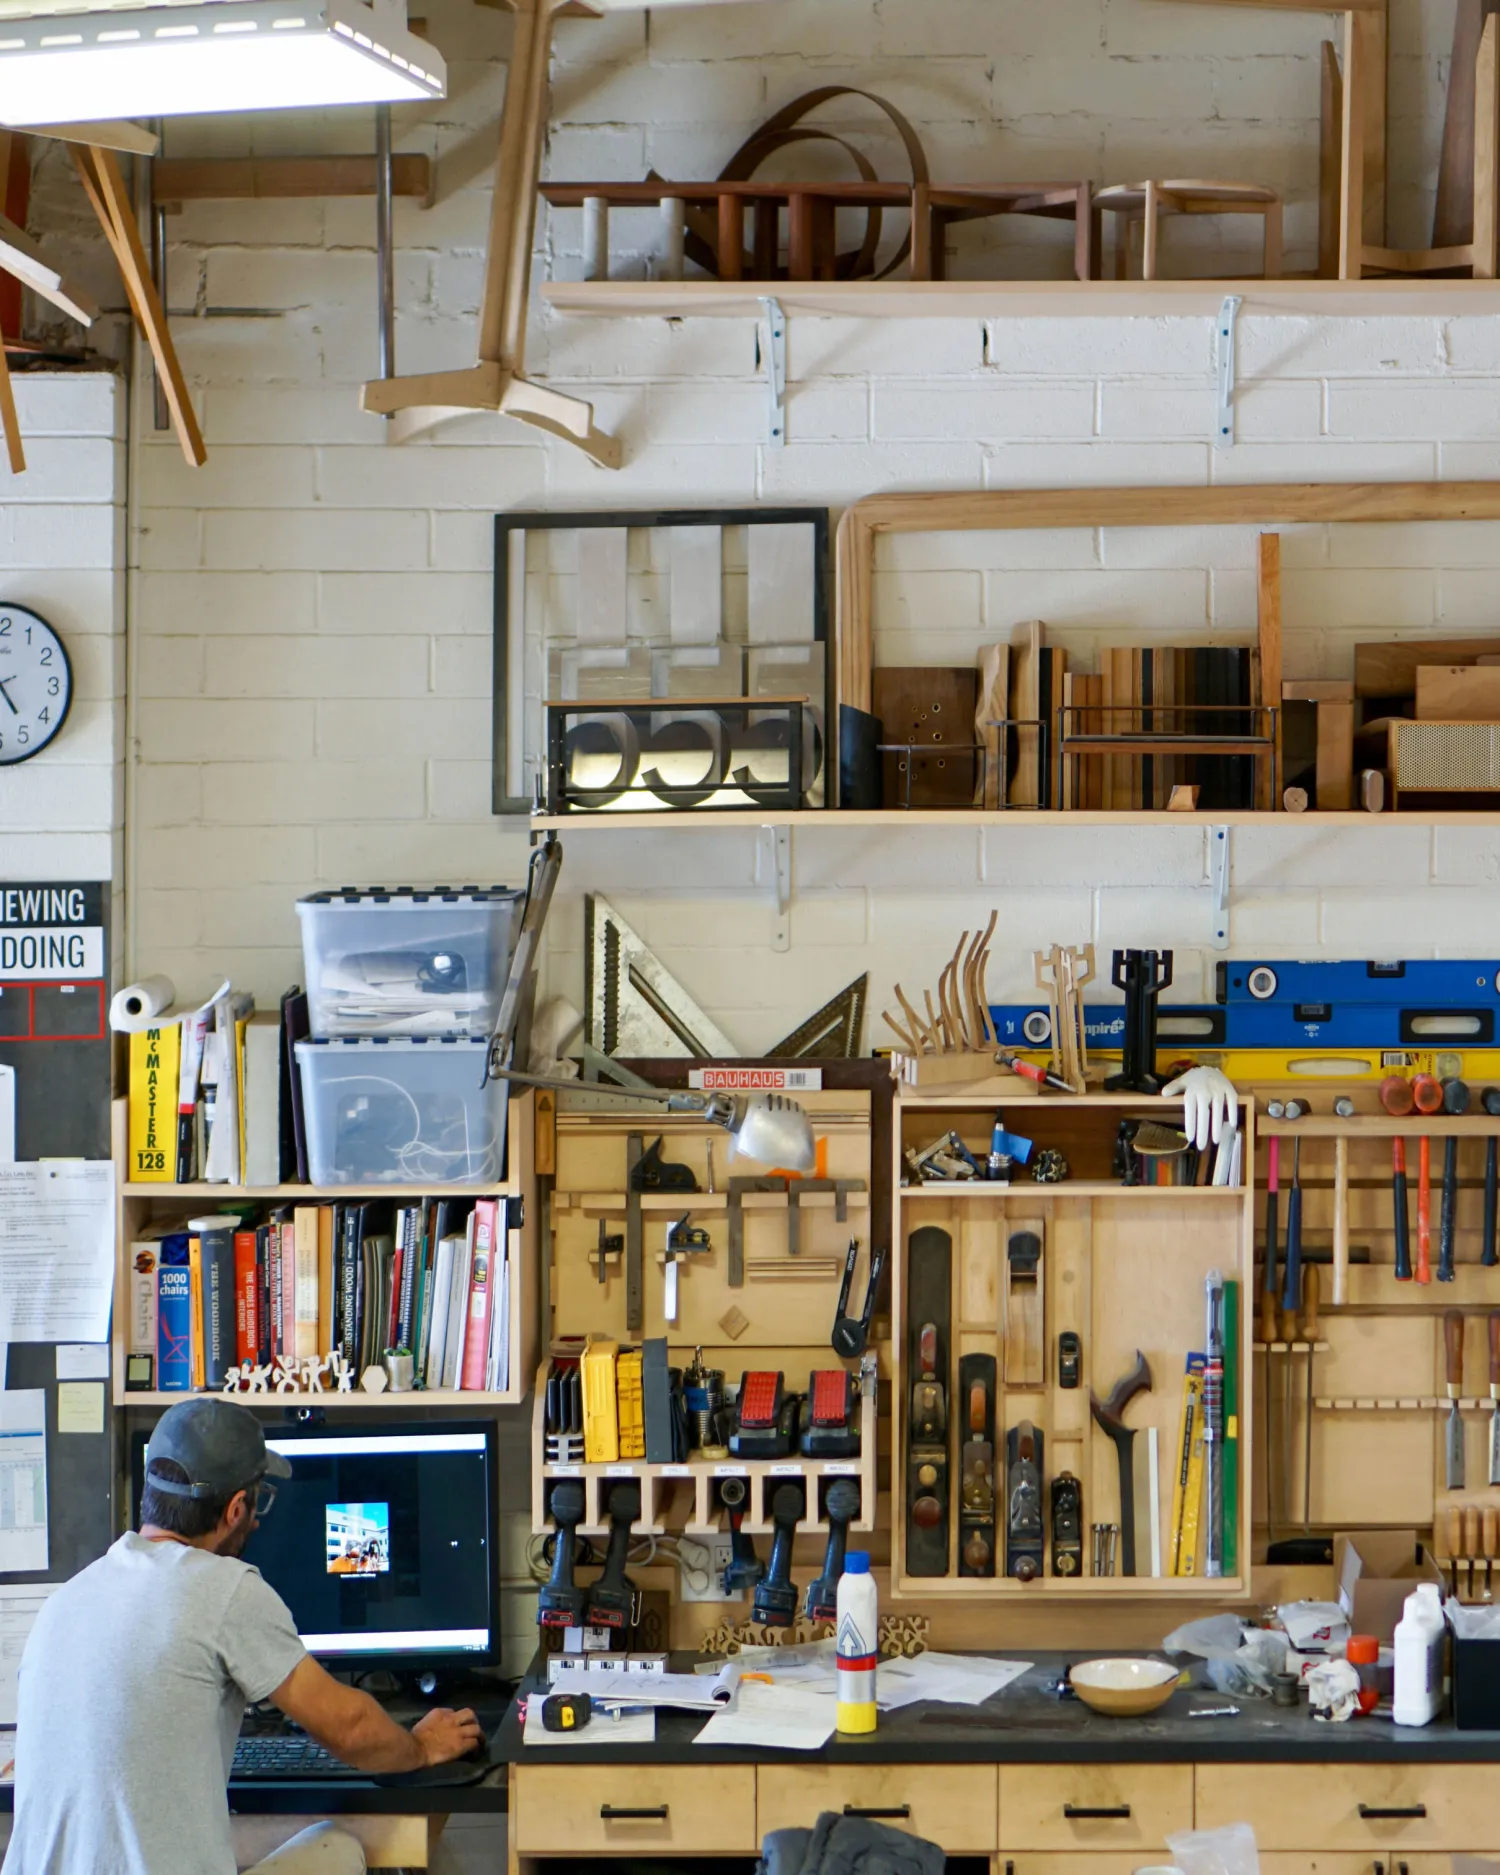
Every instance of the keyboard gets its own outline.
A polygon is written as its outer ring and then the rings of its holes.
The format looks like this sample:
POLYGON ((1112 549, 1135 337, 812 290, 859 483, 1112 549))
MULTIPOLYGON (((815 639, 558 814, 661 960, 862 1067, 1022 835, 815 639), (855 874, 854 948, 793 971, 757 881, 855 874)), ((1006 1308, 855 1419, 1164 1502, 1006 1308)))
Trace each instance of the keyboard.
POLYGON ((370 1781, 372 1775, 344 1763, 311 1738, 298 1732, 240 1735, 236 1743, 231 1781, 304 1781, 352 1780, 370 1781))

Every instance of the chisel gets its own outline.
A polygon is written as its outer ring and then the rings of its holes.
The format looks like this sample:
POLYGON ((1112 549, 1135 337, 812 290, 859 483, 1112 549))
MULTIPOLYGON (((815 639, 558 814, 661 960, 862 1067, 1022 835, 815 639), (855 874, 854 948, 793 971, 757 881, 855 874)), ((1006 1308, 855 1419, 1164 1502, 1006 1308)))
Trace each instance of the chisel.
POLYGON ((1431 1246, 1431 1207, 1430 1140, 1424 1135, 1419 1142, 1418 1204, 1417 1208, 1418 1242, 1415 1280, 1420 1284, 1430 1284, 1432 1278, 1430 1252, 1431 1246))
POLYGON ((1288 1202, 1286 1249, 1282 1309, 1294 1316, 1300 1305, 1301 1291, 1301 1239, 1302 1193, 1300 1183, 1300 1149, 1301 1141, 1299 1137, 1294 1146, 1292 1182, 1288 1202))
MULTIPOLYGON (((1439 1258, 1437 1277, 1439 1282, 1454 1282, 1456 1275, 1455 1264, 1456 1214, 1458 1187, 1458 1137, 1450 1133, 1445 1142, 1439 1258)), ((1467 1112, 1470 1102, 1470 1090, 1462 1080, 1454 1078, 1443 1083, 1445 1113, 1459 1117, 1467 1112)))
POLYGON ((1299 1328, 1301 1337, 1305 1343, 1306 1388, 1304 1420, 1303 1531, 1310 1532, 1312 1441, 1314 1397, 1314 1349, 1321 1332, 1319 1316, 1320 1294, 1320 1273, 1317 1265, 1310 1262, 1304 1268, 1303 1307, 1299 1328))
POLYGON ((1264 1278, 1261 1299, 1261 1339, 1265 1348, 1265 1388, 1266 1484, 1268 1540, 1275 1541, 1276 1506, 1272 1456, 1275 1450, 1273 1400, 1274 1343, 1277 1338, 1277 1265, 1279 1226, 1279 1136, 1268 1141, 1268 1158, 1264 1278))
MULTIPOLYGON (((1500 1138, 1492 1133, 1487 1140, 1486 1149, 1483 1232, 1480 1261, 1484 1267, 1494 1267, 1500 1259, 1500 1249, 1497 1245, 1497 1227, 1500 1223, 1500 1138)), ((1480 1103, 1485 1113, 1491 1116, 1500 1115, 1500 1088, 1488 1087, 1481 1094, 1480 1103)))
POLYGON ((1398 1136, 1393 1139, 1393 1180, 1395 1259, 1395 1278, 1399 1283, 1412 1281, 1413 1273, 1410 1252, 1406 1152, 1404 1139, 1398 1136))
POLYGON ((1443 1316, 1446 1386, 1447 1396, 1450 1404, 1446 1430, 1446 1485, 1449 1490, 1462 1490, 1465 1485, 1465 1462, 1464 1431, 1459 1404, 1462 1395, 1464 1340, 1464 1317, 1459 1310, 1447 1310, 1443 1316))
POLYGON ((1492 1486, 1500 1485, 1500 1311, 1493 1311, 1488 1318, 1489 1377, 1491 1403, 1489 1482, 1492 1486))

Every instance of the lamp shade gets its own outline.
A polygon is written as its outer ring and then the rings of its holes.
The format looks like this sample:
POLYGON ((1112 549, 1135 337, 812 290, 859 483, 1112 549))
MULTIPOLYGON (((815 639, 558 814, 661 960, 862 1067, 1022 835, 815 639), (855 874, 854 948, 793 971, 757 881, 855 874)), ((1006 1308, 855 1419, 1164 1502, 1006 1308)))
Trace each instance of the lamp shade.
POLYGON ((439 53, 407 31, 399 5, 370 6, 359 0, 207 0, 200 4, 0 17, 0 122, 14 127, 138 117, 429 100, 445 96, 447 72, 439 53))

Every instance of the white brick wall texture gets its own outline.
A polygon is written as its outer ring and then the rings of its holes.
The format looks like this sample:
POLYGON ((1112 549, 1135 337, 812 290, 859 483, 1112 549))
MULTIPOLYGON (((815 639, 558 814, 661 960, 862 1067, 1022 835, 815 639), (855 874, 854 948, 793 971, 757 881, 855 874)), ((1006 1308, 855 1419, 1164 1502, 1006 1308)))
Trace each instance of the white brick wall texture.
MULTIPOLYGON (((301 974, 294 898, 342 882, 520 879, 527 832, 488 815, 491 515, 505 509, 808 501, 835 508, 878 489, 1500 476, 1500 317, 1276 318, 1242 318, 1238 447, 1212 449, 1213 331, 1208 318, 792 320, 788 447, 770 449, 752 321, 572 321, 533 311, 531 372, 593 401, 628 456, 617 476, 501 418, 475 417, 400 450, 357 407, 357 384, 376 370, 373 210, 368 200, 201 204, 170 222, 173 330, 211 450, 207 470, 190 472, 170 436, 138 432, 130 460, 139 513, 134 712, 133 969, 163 969, 189 987, 230 975, 268 1001, 301 974)), ((711 176, 763 117, 809 87, 840 81, 885 94, 918 125, 938 176, 963 180, 1204 174, 1269 181, 1288 195, 1289 265, 1307 268, 1313 251, 1319 42, 1332 30, 1324 15, 1132 0, 786 0, 562 25, 546 171, 555 177, 711 176)), ((1183 996, 1210 991, 1208 858, 1202 829, 901 832, 834 828, 796 834, 790 949, 775 950, 769 852, 753 832, 572 834, 547 968, 553 989, 581 996, 582 893, 605 891, 745 1050, 769 1044, 863 970, 880 1011, 894 982, 930 984, 963 929, 1000 910, 992 991, 1027 997, 1033 947, 1056 941, 1172 945, 1183 996)), ((1249 636, 1255 614, 1250 540, 1242 532, 1083 531, 889 542, 876 568, 880 657, 968 662, 975 645, 1039 615, 1082 661, 1122 637, 1249 636)), ((1492 950, 1500 833, 1378 825, 1338 833, 1293 822, 1235 838, 1233 935, 1241 955, 1485 954, 1492 950)), ((463 0, 425 8, 451 70, 446 103, 396 115, 397 145, 435 157, 435 206, 398 202, 398 362, 405 372, 471 363, 509 20, 463 0)), ((1286 536, 1287 669, 1296 675, 1346 675, 1357 636, 1495 630, 1500 527, 1295 529, 1286 536)), ((35 467, 0 508, 0 566, 79 637, 118 631, 119 408, 98 378, 21 382, 35 467)), ((32 769, 0 780, 0 872, 92 872, 108 861, 119 796, 107 658, 96 659, 68 742, 32 769)), ((1453 0, 1392 0, 1390 239, 1428 242, 1453 0)), ((174 155, 368 151, 367 113, 173 122, 166 147, 174 155)), ((113 314, 98 328, 104 348, 124 349, 120 290, 67 164, 53 145, 38 168, 35 218, 113 314)), ((1002 223, 958 231, 954 276, 1066 275, 1066 230, 1002 223)), ((1246 228, 1208 222, 1167 235, 1174 266, 1232 272, 1252 261, 1246 228)), ((541 215, 536 276, 578 277, 579 216, 541 215)), ((868 106, 830 112, 890 175, 900 158, 868 106)), ((621 271, 643 273, 648 248, 617 216, 621 271)))

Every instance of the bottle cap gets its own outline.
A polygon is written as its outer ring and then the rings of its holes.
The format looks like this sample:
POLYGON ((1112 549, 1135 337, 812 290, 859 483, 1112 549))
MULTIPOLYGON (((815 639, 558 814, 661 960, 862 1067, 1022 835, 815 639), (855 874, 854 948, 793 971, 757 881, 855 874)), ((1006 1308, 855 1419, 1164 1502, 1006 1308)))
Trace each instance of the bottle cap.
POLYGON ((1346 1657, 1351 1665, 1367 1665, 1378 1663, 1379 1645, 1376 1636, 1356 1635, 1347 1640, 1346 1657))
POLYGON ((845 1573, 852 1575, 869 1575, 871 1566, 868 1552, 851 1551, 846 1553, 844 1564, 845 1573))

